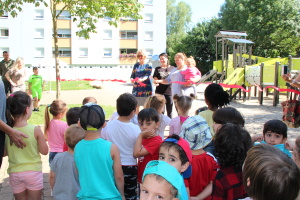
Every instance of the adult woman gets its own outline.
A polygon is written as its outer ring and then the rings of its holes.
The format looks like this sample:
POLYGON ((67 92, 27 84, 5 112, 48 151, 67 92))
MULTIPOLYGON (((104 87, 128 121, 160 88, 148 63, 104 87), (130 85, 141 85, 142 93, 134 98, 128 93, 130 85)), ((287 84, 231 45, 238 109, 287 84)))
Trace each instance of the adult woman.
MULTIPOLYGON (((170 84, 172 81, 171 87, 172 97, 176 94, 181 95, 185 95, 189 96, 192 92, 194 95, 194 91, 193 87, 190 87, 185 90, 183 90, 184 85, 178 83, 174 83, 174 81, 179 82, 184 82, 184 76, 179 72, 186 70, 187 68, 186 64, 185 63, 187 58, 185 54, 183 53, 177 53, 174 57, 175 62, 177 66, 177 68, 174 68, 171 72, 169 76, 165 79, 161 80, 155 80, 154 83, 170 84)), ((194 83, 195 82, 199 81, 201 77, 198 74, 195 78, 191 79, 194 83)))
POLYGON ((21 91, 25 92, 26 88, 25 83, 25 77, 26 75, 24 67, 24 62, 23 58, 19 57, 18 57, 15 62, 13 66, 5 75, 6 79, 10 82, 11 86, 11 89, 12 93, 16 91, 21 91))
POLYGON ((147 64, 146 61, 146 52, 143 48, 137 52, 137 58, 139 61, 134 65, 131 76, 131 82, 134 83, 132 93, 137 99, 138 100, 138 104, 136 112, 137 114, 139 111, 139 106, 143 106, 147 97, 152 96, 152 93, 153 89, 152 84, 150 80, 150 78, 152 71, 152 64, 148 62, 147 64))
MULTIPOLYGON (((155 68, 154 74, 153 75, 153 79, 155 80, 159 80, 166 79, 174 68, 174 66, 169 65, 168 61, 169 61, 168 55, 165 53, 161 53, 159 56, 161 66, 155 68)), ((172 118, 172 112, 173 102, 171 90, 171 84, 158 84, 156 88, 155 93, 159 94, 164 95, 164 96, 166 100, 166 106, 167 116, 171 118, 172 118)))

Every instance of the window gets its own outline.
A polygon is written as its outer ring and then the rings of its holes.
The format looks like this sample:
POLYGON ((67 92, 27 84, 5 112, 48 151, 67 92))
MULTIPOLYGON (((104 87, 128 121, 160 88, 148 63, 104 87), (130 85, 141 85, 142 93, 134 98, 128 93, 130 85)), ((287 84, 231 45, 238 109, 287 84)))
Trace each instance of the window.
POLYGON ((152 57, 153 53, 153 49, 145 49, 147 53, 148 58, 149 57, 152 57))
POLYGON ((113 19, 109 17, 104 17, 104 21, 111 21, 113 19))
POLYGON ((153 0, 145 0, 145 3, 143 4, 148 5, 153 5, 153 0))
POLYGON ((9 48, 7 47, 0 47, 0 58, 3 58, 3 51, 5 51, 9 52, 9 48))
POLYGON ((136 54, 137 53, 137 49, 120 49, 120 54, 136 54))
POLYGON ((6 28, 0 28, 0 37, 8 37, 9 35, 9 30, 6 28))
MULTIPOLYGON (((70 20, 71 19, 71 15, 69 11, 62 11, 63 12, 59 15, 58 19, 66 20, 70 20)), ((57 15, 60 11, 59 9, 57 12, 56 10, 57 15)))
POLYGON ((2 14, 1 18, 8 18, 8 12, 6 11, 4 11, 3 16, 2 14))
POLYGON ((152 23, 153 21, 153 14, 145 14, 145 18, 144 16, 145 23, 152 23))
POLYGON ((79 57, 88 57, 88 48, 79 48, 79 57))
MULTIPOLYGON (((69 48, 59 48, 58 51, 58 56, 61 57, 71 57, 71 49, 69 48)), ((55 55, 55 51, 53 47, 53 58, 55 55)))
POLYGON ((71 30, 69 29, 59 29, 57 30, 58 38, 71 38, 71 30))
POLYGON ((35 10, 35 19, 43 19, 44 17, 44 10, 35 10))
POLYGON ((145 34, 145 40, 148 41, 152 41, 153 39, 153 32, 151 31, 146 31, 145 34))
POLYGON ((44 29, 35 29, 34 38, 38 39, 43 38, 44 38, 44 29))
POLYGON ((110 40, 112 39, 112 30, 104 30, 103 33, 103 39, 110 40))
POLYGON ((36 48, 34 53, 34 57, 39 58, 43 58, 44 56, 44 48, 36 48))
POLYGON ((136 21, 138 20, 130 17, 122 17, 121 16, 120 21, 136 21))
POLYGON ((120 31, 121 39, 137 39, 138 37, 138 35, 136 31, 120 31))
POLYGON ((103 55, 103 57, 112 57, 112 49, 110 48, 105 48, 103 52, 104 52, 103 55))

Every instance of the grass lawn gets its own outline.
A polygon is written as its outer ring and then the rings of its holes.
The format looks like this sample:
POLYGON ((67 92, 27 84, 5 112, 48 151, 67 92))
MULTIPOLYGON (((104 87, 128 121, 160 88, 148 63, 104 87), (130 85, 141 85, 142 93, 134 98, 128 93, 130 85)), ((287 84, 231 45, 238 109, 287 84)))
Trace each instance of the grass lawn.
MULTIPOLYGON (((90 81, 62 81, 60 82, 61 88, 61 90, 81 90, 92 89, 96 89, 89 85, 90 81)), ((50 82, 46 82, 44 87, 44 91, 50 91, 50 84, 51 86, 51 91, 56 91, 56 81, 48 81, 50 82)), ((28 87, 29 86, 25 87, 28 88, 28 87)))
MULTIPOLYGON (((29 120, 28 121, 29 124, 38 125, 43 125, 44 123, 45 108, 46 106, 44 105, 42 106, 40 106, 40 111, 38 112, 32 112, 32 114, 29 120)), ((111 115, 115 112, 116 108, 112 106, 102 105, 101 106, 104 110, 106 114, 106 119, 109 119, 111 115)), ((76 107, 80 107, 83 105, 79 104, 68 104, 68 108, 76 107)), ((65 117, 63 120, 66 121, 65 117)))

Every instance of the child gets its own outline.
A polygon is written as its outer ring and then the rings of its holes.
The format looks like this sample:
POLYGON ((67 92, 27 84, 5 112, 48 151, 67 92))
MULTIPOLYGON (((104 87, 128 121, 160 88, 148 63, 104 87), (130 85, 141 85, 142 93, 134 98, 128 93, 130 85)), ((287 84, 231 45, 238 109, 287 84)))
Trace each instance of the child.
POLYGON ((39 69, 37 67, 33 67, 33 72, 34 74, 30 76, 28 82, 29 90, 29 94, 31 94, 34 101, 33 103, 33 107, 34 107, 33 111, 39 111, 39 103, 41 99, 42 95, 42 90, 43 92, 44 86, 42 76, 37 73, 39 73, 39 69))
POLYGON ((139 135, 135 143, 134 148, 133 155, 135 158, 139 158, 138 165, 138 182, 141 183, 142 179, 142 177, 145 167, 149 161, 154 160, 158 160, 158 157, 159 147, 162 142, 162 139, 156 132, 159 126, 159 115, 155 109, 153 108, 146 108, 142 110, 141 110, 138 115, 139 125, 142 132, 139 135))
POLYGON ((22 149, 9 144, 9 137, 6 135, 5 145, 8 156, 9 166, 7 171, 9 174, 9 182, 12 188, 16 200, 17 199, 42 199, 43 180, 42 163, 40 153, 46 156, 49 150, 42 132, 38 126, 28 124, 27 121, 31 116, 33 108, 30 96, 26 92, 17 91, 9 96, 7 99, 7 123, 11 126, 27 135, 29 137, 23 139, 27 147, 22 149))
POLYGON ((217 172, 216 177, 213 182, 212 200, 218 200, 222 199, 226 200, 238 199, 248 197, 244 189, 242 177, 242 166, 246 156, 247 152, 252 146, 252 141, 250 136, 248 132, 240 126, 230 123, 222 125, 222 126, 215 135, 214 140, 216 154, 215 155, 218 160, 221 169, 217 172))
MULTIPOLYGON (((200 76, 201 78, 201 73, 196 66, 196 63, 193 57, 191 55, 186 61, 187 65, 187 69, 183 71, 179 72, 184 76, 184 80, 187 82, 193 81, 191 79, 195 78, 196 76, 200 76)), ((183 94, 187 95, 191 95, 189 94, 185 94, 184 91, 185 91, 187 87, 193 87, 194 91, 194 95, 196 96, 197 94, 196 85, 194 84, 191 85, 193 86, 189 86, 183 85, 183 94)))
POLYGON ((97 100, 93 97, 85 97, 82 102, 82 105, 85 105, 87 103, 92 102, 96 104, 97 104, 97 100))
POLYGON ((69 109, 66 114, 66 119, 68 126, 71 126, 73 124, 78 124, 79 117, 80 107, 73 107, 69 109))
MULTIPOLYGON (((210 128, 212 136, 214 137, 215 131, 214 133, 213 124, 213 120, 212 116, 215 111, 229 104, 230 100, 229 94, 225 91, 223 89, 219 84, 212 83, 205 88, 204 95, 205 103, 207 104, 208 108, 208 110, 203 111, 198 114, 205 119, 210 128)), ((212 153, 214 156, 214 151, 213 140, 211 143, 207 145, 204 149, 204 151, 212 153)))
POLYGON ((193 98, 194 100, 194 95, 192 94, 189 96, 180 96, 176 94, 173 97, 176 109, 177 109, 178 115, 177 117, 171 119, 169 130, 169 135, 175 134, 179 135, 181 131, 181 127, 183 122, 189 117, 189 110, 191 109, 192 103, 193 98))
POLYGON ((76 196, 80 188, 78 179, 78 175, 76 169, 74 159, 74 149, 77 143, 84 138, 84 130, 76 124, 73 124, 66 130, 65 135, 65 141, 68 146, 68 152, 58 153, 51 163, 50 167, 51 169, 49 177, 51 189, 53 190, 53 199, 77 199, 76 196))
POLYGON ((216 174, 218 168, 216 158, 211 154, 204 151, 203 148, 208 144, 209 144, 212 138, 209 127, 206 122, 202 117, 197 115, 190 117, 183 123, 182 127, 182 131, 180 135, 188 142, 190 148, 193 155, 191 163, 193 170, 192 176, 185 179, 185 184, 189 191, 190 197, 195 197, 192 199, 203 199, 207 200, 211 198, 211 194, 213 185, 212 183, 215 178, 216 174))
POLYGON ((231 123, 237 125, 241 125, 239 126, 244 127, 245 121, 243 117, 239 111, 233 107, 224 107, 226 108, 221 108, 217 110, 214 112, 212 117, 213 119, 213 125, 212 125, 214 133, 218 133, 217 132, 222 125, 227 123, 231 123))
MULTIPOLYGON (((183 178, 188 178, 191 176, 192 172, 192 166, 190 165, 192 161, 192 155, 188 142, 183 139, 177 135, 173 134, 166 139, 164 141, 161 145, 159 151, 159 160, 164 161, 176 168, 179 173, 182 174, 182 180, 183 182, 183 178)), ((181 194, 184 199, 188 199, 187 189, 184 187, 180 189, 181 194)))
POLYGON ((157 131, 158 135, 162 137, 163 140, 164 138, 164 133, 166 126, 168 126, 170 123, 171 119, 167 116, 163 114, 164 109, 166 102, 166 101, 163 95, 157 94, 155 94, 155 95, 148 98, 145 103, 144 108, 149 108, 151 107, 155 109, 158 113, 160 117, 160 125, 157 131))
POLYGON ((64 140, 64 135, 65 131, 68 127, 67 123, 61 120, 65 116, 67 109, 67 104, 60 100, 54 100, 51 105, 46 107, 45 112, 45 122, 44 133, 45 137, 48 141, 49 147, 50 147, 49 162, 50 163, 58 152, 63 152, 64 140), (53 116, 53 117, 51 121, 50 120, 49 111, 53 116))
POLYGON ((124 181, 120 158, 120 153, 118 147, 110 142, 100 138, 101 129, 105 121, 105 116, 103 110, 99 105, 92 103, 88 103, 81 107, 79 121, 80 125, 85 131, 85 138, 77 143, 74 153, 74 158, 79 176, 80 190, 76 197, 79 199, 124 199, 124 181))
POLYGON ((135 112, 136 108, 138 102, 134 95, 128 93, 124 93, 118 97, 116 104, 117 110, 118 115, 119 115, 118 119, 114 120, 108 122, 106 127, 102 129, 101 135, 103 139, 105 139, 117 145, 120 151, 121 163, 124 176, 124 190, 125 198, 133 200, 137 198, 136 187, 137 189, 137 160, 133 156, 133 151, 134 145, 136 141, 141 130, 138 126, 129 121, 135 116, 135 112))
POLYGON ((143 176, 143 182, 141 186, 140 200, 153 199, 166 199, 173 200, 177 199, 182 200, 188 200, 182 197, 181 188, 185 188, 183 181, 179 181, 182 179, 181 176, 175 168, 164 161, 159 161, 155 160, 149 162, 146 167, 143 176))
MULTIPOLYGON (((266 144, 266 143, 272 145, 277 148, 290 157, 292 157, 292 155, 288 149, 286 149, 285 145, 287 138, 287 125, 281 121, 279 120, 270 120, 264 124, 263 134, 261 143, 266 144)), ((257 135, 252 137, 253 142, 255 142, 261 140, 261 135, 257 135)))
POLYGON ((249 196, 255 200, 264 200, 268 199, 277 200, 295 200, 298 195, 300 187, 300 174, 299 170, 294 162, 288 157, 278 149, 273 146, 264 144, 260 144, 250 149, 245 160, 243 168, 243 182, 245 189, 249 196))

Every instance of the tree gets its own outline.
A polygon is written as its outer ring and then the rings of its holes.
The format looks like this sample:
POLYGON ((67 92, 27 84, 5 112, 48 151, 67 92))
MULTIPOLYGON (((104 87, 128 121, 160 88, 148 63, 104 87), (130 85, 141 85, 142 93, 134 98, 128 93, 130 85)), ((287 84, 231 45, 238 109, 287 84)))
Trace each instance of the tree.
POLYGON ((139 3, 138 4, 138 0, 108 0, 110 1, 104 0, 45 0, 36 1, 34 0, 5 0, 0 2, 0 15, 1 17, 4 11, 8 12, 14 17, 16 17, 18 13, 17 11, 22 12, 22 5, 25 3, 34 3, 37 8, 40 4, 44 4, 47 8, 49 2, 50 8, 52 18, 53 26, 53 34, 55 46, 56 79, 57 91, 56 99, 60 99, 60 73, 58 61, 58 48, 57 41, 58 43, 57 30, 57 21, 60 15, 64 10, 68 10, 73 18, 73 22, 77 22, 80 29, 76 34, 79 36, 83 36, 84 38, 89 39, 89 33, 96 33, 96 24, 98 20, 105 17, 109 17, 113 20, 109 21, 110 26, 111 25, 117 26, 118 22, 121 17, 128 17, 136 19, 140 19, 142 17, 138 14, 143 5, 139 3), (59 4, 64 6, 59 10, 56 9, 59 4))
POLYGON ((189 29, 189 25, 191 21, 191 16, 192 14, 190 6, 184 2, 180 1, 176 6, 176 0, 167 0, 167 51, 171 58, 173 57, 175 53, 174 48, 186 34, 186 33, 189 29))
POLYGON ((187 32, 187 35, 182 38, 181 41, 173 48, 177 52, 184 52, 188 57, 193 56, 196 61, 197 66, 198 66, 202 73, 205 73, 211 69, 212 64, 215 59, 215 37, 216 32, 220 30, 220 21, 215 18, 210 19, 212 20, 202 22, 197 24, 191 31, 187 32))
POLYGON ((282 56, 286 56, 290 54, 296 54, 297 49, 299 49, 300 45, 299 35, 300 31, 300 17, 299 12, 300 8, 298 0, 232 0, 226 0, 221 9, 219 14, 222 26, 222 29, 247 31, 249 39, 255 42, 254 51, 254 55, 269 57, 282 56))

